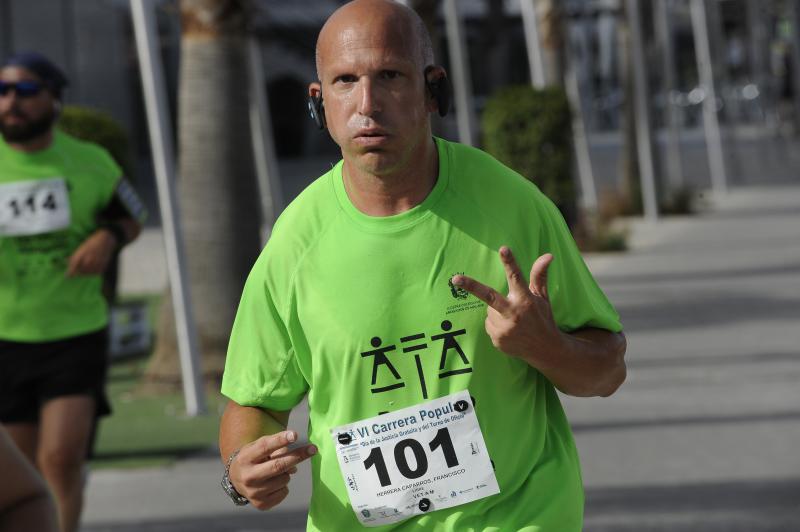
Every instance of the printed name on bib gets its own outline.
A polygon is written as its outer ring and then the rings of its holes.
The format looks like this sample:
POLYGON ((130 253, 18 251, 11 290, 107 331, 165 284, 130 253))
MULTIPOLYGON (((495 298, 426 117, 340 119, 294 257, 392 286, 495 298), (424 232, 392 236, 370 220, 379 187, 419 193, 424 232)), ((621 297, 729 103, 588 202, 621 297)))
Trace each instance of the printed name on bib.
POLYGON ((360 522, 366 526, 377 526, 399 521, 429 512, 463 504, 499 493, 499 489, 468 391, 462 391, 442 398, 332 429, 332 433, 340 467, 353 509, 360 522))
POLYGON ((52 232, 66 228, 70 225, 71 217, 69 198, 64 178, 53 178, 48 179, 13 182, 0 185, 0 236, 15 236, 34 235, 52 232))

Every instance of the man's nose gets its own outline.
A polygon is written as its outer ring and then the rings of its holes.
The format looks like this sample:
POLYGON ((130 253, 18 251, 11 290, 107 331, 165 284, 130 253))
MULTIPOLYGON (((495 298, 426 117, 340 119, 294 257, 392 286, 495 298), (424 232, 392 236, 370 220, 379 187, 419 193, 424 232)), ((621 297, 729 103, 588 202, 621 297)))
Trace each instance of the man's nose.
POLYGON ((376 86, 370 78, 364 76, 359 83, 361 92, 360 94, 358 111, 360 115, 368 116, 372 116, 381 110, 376 86))

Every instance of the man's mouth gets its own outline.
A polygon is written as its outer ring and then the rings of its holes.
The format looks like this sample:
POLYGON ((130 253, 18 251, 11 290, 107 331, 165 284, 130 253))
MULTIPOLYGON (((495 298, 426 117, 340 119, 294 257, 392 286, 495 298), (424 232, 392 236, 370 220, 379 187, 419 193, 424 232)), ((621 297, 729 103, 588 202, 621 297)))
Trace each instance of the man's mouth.
POLYGON ((18 123, 27 122, 27 117, 19 113, 9 112, 0 115, 0 121, 5 122, 18 123))
POLYGON ((356 145, 366 148, 374 148, 382 146, 388 141, 389 137, 388 133, 384 130, 377 128, 360 129, 353 139, 356 145))
POLYGON ((360 138, 364 137, 368 138, 377 137, 384 137, 388 136, 384 130, 376 128, 371 128, 367 129, 362 129, 356 134, 356 138, 360 138))

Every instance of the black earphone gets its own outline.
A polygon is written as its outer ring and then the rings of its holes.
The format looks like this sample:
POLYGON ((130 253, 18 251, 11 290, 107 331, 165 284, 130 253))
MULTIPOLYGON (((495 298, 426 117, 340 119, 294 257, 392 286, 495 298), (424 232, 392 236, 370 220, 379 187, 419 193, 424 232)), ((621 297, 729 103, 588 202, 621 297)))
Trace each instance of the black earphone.
MULTIPOLYGON (((450 105, 451 86, 446 74, 432 81, 427 81, 427 75, 434 67, 430 66, 425 69, 426 86, 431 95, 436 101, 439 116, 443 117, 447 115, 450 105)), ((321 93, 317 96, 309 95, 307 104, 309 115, 314 121, 319 129, 322 130, 326 128, 323 98, 321 93)))
POLYGON ((326 123, 324 111, 324 104, 321 92, 321 89, 319 96, 308 95, 308 108, 309 114, 320 130, 324 130, 326 127, 326 123))
POLYGON ((451 96, 451 88, 449 80, 445 74, 438 78, 428 82, 427 77, 428 73, 435 67, 429 65, 425 70, 426 86, 434 99, 436 100, 438 113, 440 117, 446 116, 449 112, 451 96))

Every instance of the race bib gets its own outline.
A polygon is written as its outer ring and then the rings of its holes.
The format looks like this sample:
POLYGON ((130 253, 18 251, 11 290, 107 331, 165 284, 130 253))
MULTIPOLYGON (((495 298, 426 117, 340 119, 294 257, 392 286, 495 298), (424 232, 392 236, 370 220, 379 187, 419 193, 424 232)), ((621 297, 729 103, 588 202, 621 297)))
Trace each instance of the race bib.
POLYGON ((12 236, 33 235, 57 231, 68 227, 71 220, 69 198, 64 178, 51 178, 53 179, 36 180, 8 183, 0 185, 0 236, 12 236))
POLYGON ((433 511, 460 505, 499 493, 499 488, 470 397, 466 390, 439 399, 338 427, 331 430, 340 467, 354 512, 361 523, 368 527, 388 524, 433 511))

